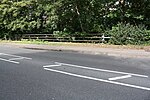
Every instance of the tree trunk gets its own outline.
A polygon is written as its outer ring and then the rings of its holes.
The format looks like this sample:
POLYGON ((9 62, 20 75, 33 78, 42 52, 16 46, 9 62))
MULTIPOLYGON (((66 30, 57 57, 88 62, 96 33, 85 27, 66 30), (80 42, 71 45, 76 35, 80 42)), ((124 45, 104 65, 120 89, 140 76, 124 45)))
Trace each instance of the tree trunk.
POLYGON ((125 0, 119 0, 119 3, 121 7, 121 22, 123 22, 124 24, 125 20, 124 17, 125 19, 125 0))
POLYGON ((80 25, 82 32, 84 32, 83 25, 80 17, 80 13, 78 8, 76 4, 76 7, 75 7, 78 17, 80 25))

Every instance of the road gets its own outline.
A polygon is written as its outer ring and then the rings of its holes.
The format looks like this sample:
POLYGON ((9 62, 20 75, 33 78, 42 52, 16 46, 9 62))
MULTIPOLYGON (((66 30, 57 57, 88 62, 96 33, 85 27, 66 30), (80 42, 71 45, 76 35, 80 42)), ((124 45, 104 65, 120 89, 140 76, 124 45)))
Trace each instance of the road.
POLYGON ((100 55, 90 55, 73 52, 63 51, 56 51, 36 50, 26 49, 9 46, 0 45, 0 100, 150 100, 150 60, 142 58, 123 58, 115 57, 100 55))

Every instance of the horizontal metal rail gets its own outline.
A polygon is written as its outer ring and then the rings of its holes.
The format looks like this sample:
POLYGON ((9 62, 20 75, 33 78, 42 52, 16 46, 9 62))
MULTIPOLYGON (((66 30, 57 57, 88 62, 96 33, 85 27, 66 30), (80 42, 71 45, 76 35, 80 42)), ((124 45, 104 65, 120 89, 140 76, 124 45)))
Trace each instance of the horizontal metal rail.
POLYGON ((72 36, 64 37, 58 36, 51 34, 24 34, 22 39, 33 40, 39 40, 53 42, 74 42, 89 43, 103 43, 109 40, 111 37, 105 37, 103 33, 103 35, 97 34, 98 35, 94 34, 91 34, 84 37, 85 36, 80 37, 82 36, 78 37, 80 36, 73 37, 75 36, 70 37, 72 36))

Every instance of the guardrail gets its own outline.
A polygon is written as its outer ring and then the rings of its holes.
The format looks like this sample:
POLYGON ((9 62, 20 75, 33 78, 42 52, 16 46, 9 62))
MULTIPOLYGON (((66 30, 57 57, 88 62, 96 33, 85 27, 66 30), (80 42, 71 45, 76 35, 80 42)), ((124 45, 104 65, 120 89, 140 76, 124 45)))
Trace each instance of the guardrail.
POLYGON ((105 37, 104 34, 90 34, 85 37, 83 36, 84 37, 79 36, 81 37, 78 36, 74 37, 76 36, 68 37, 62 37, 51 34, 24 34, 22 38, 23 39, 34 40, 32 39, 37 40, 39 40, 51 42, 74 42, 89 43, 104 43, 108 41, 111 37, 105 37))

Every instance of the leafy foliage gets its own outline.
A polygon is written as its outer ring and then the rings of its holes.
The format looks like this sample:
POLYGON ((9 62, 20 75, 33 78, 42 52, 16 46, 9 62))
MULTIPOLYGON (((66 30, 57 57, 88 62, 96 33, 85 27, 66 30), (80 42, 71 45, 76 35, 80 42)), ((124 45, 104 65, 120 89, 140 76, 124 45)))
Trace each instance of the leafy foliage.
POLYGON ((143 35, 150 32, 143 33, 147 30, 142 28, 145 26, 149 31, 150 27, 150 0, 0 0, 0 37, 7 39, 16 39, 25 33, 45 33, 56 34, 62 36, 78 36, 76 35, 85 36, 86 34, 99 33, 103 33, 107 30, 110 30, 109 33, 112 31, 114 33, 110 35, 114 37, 118 36, 118 37, 126 34, 126 38, 120 37, 121 40, 117 41, 113 40, 115 44, 126 44, 128 43, 133 44, 137 44, 141 43, 140 41, 148 41, 148 36, 143 35), (128 40, 127 37, 138 39, 138 41, 134 40, 128 40), (120 34, 117 29, 117 28, 121 28, 120 34), (125 29, 128 29, 129 32, 125 32, 125 29), (115 33, 116 30, 119 33, 115 33), (121 35, 121 31, 124 32, 121 35), (137 43, 131 43, 135 41, 137 43), (118 23, 123 23, 119 25, 118 23), (118 25, 118 26, 116 27, 114 26, 118 25), (126 43, 122 41, 128 42, 126 43), (142 34, 141 33, 142 30, 142 34))
POLYGON ((149 33, 143 25, 135 26, 129 24, 125 24, 119 23, 117 26, 112 28, 113 29, 107 32, 113 37, 110 39, 110 43, 119 45, 134 44, 142 44, 146 42, 149 42, 150 39, 149 35, 150 37, 150 31, 149 33))

